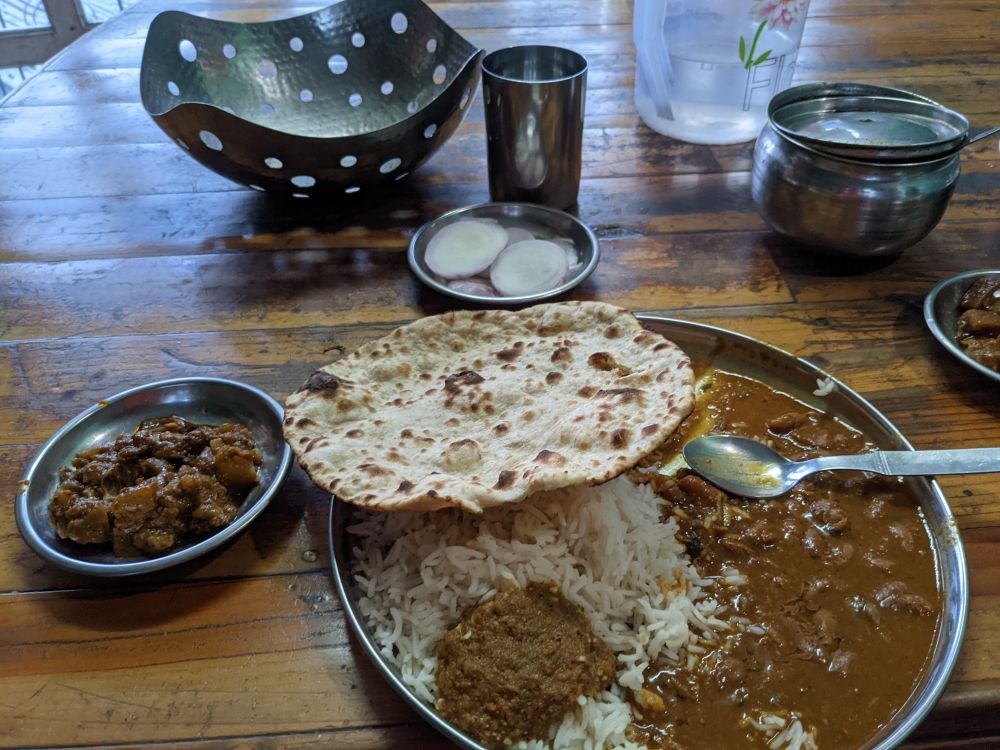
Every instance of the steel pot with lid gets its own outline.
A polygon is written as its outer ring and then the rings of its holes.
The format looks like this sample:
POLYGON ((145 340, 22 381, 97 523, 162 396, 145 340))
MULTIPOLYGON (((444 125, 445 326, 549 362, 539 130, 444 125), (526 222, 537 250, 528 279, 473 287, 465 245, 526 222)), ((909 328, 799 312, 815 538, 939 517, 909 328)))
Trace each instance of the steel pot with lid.
POLYGON ((894 256, 926 236, 941 219, 960 172, 960 149, 969 141, 969 123, 963 116, 927 98, 903 90, 870 85, 818 83, 795 87, 775 96, 769 106, 769 119, 755 145, 752 178, 752 197, 763 218, 778 233, 808 247, 828 254, 868 257, 894 256))

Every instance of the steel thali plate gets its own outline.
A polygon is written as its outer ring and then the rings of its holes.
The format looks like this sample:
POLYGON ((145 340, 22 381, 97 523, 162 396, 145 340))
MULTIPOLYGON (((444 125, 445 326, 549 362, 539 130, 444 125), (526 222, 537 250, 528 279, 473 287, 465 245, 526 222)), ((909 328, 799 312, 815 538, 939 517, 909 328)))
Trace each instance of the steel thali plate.
MULTIPOLYGON (((695 361, 707 363, 717 369, 757 379, 861 430, 882 449, 908 450, 913 448, 900 431, 875 407, 843 383, 807 361, 755 339, 709 325, 661 317, 637 315, 645 327, 674 341, 695 361), (817 381, 831 380, 834 387, 828 395, 816 397, 817 381)), ((969 599, 967 566, 962 543, 953 514, 936 480, 916 478, 907 480, 923 509, 938 563, 939 586, 942 593, 943 609, 924 673, 906 703, 887 722, 881 731, 859 750, 886 750, 897 747, 933 708, 944 689, 959 654, 965 630, 969 599)), ((351 628, 378 671, 412 708, 447 738, 466 750, 486 750, 482 746, 443 719, 434 708, 420 699, 404 685, 399 670, 381 654, 361 613, 349 567, 350 545, 346 533, 351 507, 333 498, 330 511, 330 551, 335 584, 351 628)))

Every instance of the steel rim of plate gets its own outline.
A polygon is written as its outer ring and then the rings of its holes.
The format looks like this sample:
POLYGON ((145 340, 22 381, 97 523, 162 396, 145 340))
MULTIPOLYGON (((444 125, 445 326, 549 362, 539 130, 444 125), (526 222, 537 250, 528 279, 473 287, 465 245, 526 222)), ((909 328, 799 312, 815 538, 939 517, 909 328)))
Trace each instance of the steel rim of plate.
POLYGON ((942 323, 939 319, 937 305, 942 292, 954 286, 970 284, 977 278, 984 276, 995 276, 1000 278, 1000 270, 983 269, 975 271, 965 272, 948 278, 937 284, 925 298, 923 310, 925 322, 932 334, 943 347, 960 361, 966 365, 995 381, 1000 382, 1000 372, 995 371, 978 362, 966 354, 957 344, 954 331, 945 331, 942 323))
MULTIPOLYGON (((941 523, 951 534, 940 541, 931 533, 933 552, 940 558, 943 546, 949 546, 957 563, 951 571, 953 577, 949 591, 942 590, 942 618, 950 614, 953 620, 950 637, 942 642, 941 628, 937 629, 930 656, 939 658, 889 723, 918 696, 917 701, 909 708, 905 719, 874 744, 865 744, 865 750, 890 750, 902 743, 936 705, 954 669, 964 638, 968 619, 969 599, 968 565, 960 535, 948 502, 936 480, 919 478, 916 482, 925 484, 934 501, 947 511, 941 523), (950 591, 960 606, 949 609, 946 598, 950 591)), ((430 706, 419 699, 406 685, 378 649, 353 595, 345 546, 339 543, 337 531, 344 532, 343 512, 345 504, 331 496, 329 520, 328 546, 335 586, 351 630, 376 669, 404 701, 435 729, 453 742, 467 750, 487 750, 446 721, 430 706)), ((818 379, 827 379, 835 384, 835 388, 846 395, 879 426, 894 437, 902 449, 913 450, 912 444, 881 411, 842 382, 811 363, 784 350, 736 332, 710 325, 652 315, 636 314, 643 325, 683 327, 691 332, 733 340, 742 345, 761 349, 785 362, 791 361, 807 370, 818 379)))
POLYGON ((98 563, 81 560, 63 554, 52 548, 41 538, 31 520, 28 505, 28 489, 37 469, 49 451, 53 449, 67 433, 96 413, 110 405, 142 392, 181 384, 202 383, 238 388, 257 398, 271 410, 280 424, 283 418, 283 409, 278 402, 265 392, 251 385, 229 379, 205 377, 183 377, 151 382, 120 392, 91 406, 64 424, 44 444, 32 460, 21 479, 15 499, 15 520, 22 537, 32 550, 46 561, 57 567, 71 572, 98 577, 123 577, 162 570, 192 560, 223 544, 239 534, 264 510, 283 483, 291 467, 292 453, 290 446, 285 443, 280 462, 269 485, 246 511, 229 525, 196 543, 169 554, 133 562, 113 563, 98 563))
POLYGON ((559 296, 581 284, 593 273, 600 261, 600 242, 593 230, 578 218, 564 211, 536 204, 520 203, 487 202, 471 206, 454 209, 443 214, 421 226, 413 236, 408 246, 407 261, 414 274, 426 285, 441 293, 456 299, 479 304, 513 306, 551 299, 559 296), (530 295, 499 297, 490 297, 460 292, 443 284, 422 268, 417 256, 417 250, 424 235, 465 216, 485 209, 504 206, 526 208, 534 212, 545 213, 554 217, 567 218, 584 232, 592 249, 591 257, 575 276, 554 289, 530 295))

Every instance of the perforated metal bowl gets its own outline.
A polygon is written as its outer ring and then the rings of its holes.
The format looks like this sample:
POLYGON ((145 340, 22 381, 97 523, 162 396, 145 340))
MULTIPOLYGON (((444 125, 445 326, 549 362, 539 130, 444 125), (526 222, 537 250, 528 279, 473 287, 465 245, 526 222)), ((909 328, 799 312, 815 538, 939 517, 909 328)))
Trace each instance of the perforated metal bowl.
POLYGON ((305 198, 324 192, 356 193, 382 182, 399 180, 430 157, 451 136, 467 111, 478 81, 481 50, 469 43, 419 0, 370 1, 348 0, 304 16, 263 23, 231 23, 170 11, 159 14, 150 26, 143 55, 140 82, 143 105, 158 125, 196 160, 223 176, 258 190, 305 198))

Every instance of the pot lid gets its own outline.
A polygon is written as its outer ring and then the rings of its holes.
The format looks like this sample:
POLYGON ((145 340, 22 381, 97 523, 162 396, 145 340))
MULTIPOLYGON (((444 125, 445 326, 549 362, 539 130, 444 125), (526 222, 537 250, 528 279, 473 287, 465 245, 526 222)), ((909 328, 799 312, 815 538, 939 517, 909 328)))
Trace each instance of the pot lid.
POLYGON ((863 84, 820 83, 794 87, 773 97, 769 106, 769 118, 773 127, 784 135, 823 153, 859 160, 884 161, 919 161, 941 157, 962 147, 968 138, 969 123, 964 116, 934 101, 904 90, 863 84))

